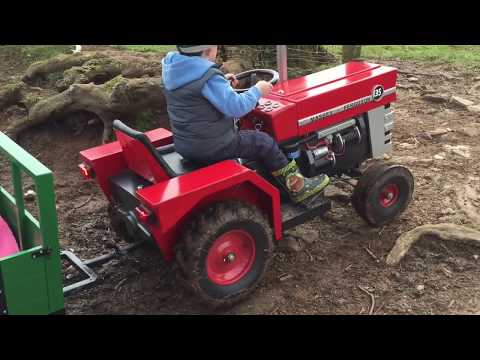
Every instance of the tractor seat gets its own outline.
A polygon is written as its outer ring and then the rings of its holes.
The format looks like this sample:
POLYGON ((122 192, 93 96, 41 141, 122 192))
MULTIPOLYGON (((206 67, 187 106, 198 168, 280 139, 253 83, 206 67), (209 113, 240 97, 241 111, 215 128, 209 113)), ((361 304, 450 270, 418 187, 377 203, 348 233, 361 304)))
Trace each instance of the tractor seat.
POLYGON ((207 166, 208 164, 195 163, 185 159, 175 151, 174 144, 163 146, 156 149, 145 134, 129 127, 119 120, 115 120, 113 123, 113 128, 134 139, 140 142, 162 167, 166 172, 170 178, 177 177, 197 169, 207 166))
POLYGON ((192 171, 208 166, 209 164, 200 163, 189 160, 184 158, 178 153, 175 150, 174 143, 157 148, 156 150, 159 155, 171 170, 178 176, 183 175, 192 171))

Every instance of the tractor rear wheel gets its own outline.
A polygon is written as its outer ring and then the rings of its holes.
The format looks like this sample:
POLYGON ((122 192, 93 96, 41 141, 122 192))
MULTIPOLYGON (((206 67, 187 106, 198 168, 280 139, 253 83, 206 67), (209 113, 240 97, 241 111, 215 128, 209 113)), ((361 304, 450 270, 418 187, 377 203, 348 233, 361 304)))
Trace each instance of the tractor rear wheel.
POLYGON ((211 308, 221 308, 231 306, 248 297, 262 280, 268 267, 274 247, 272 230, 268 221, 262 213, 255 207, 239 202, 216 203, 196 219, 186 230, 183 240, 179 245, 176 252, 178 264, 184 275, 184 283, 198 295, 201 301, 211 308))
POLYGON ((390 222, 405 210, 409 204, 412 198, 414 186, 414 180, 410 171, 405 167, 398 165, 390 165, 382 163, 378 163, 368 168, 362 176, 355 188, 352 199, 353 206, 360 216, 371 225, 376 226, 381 226, 390 222))

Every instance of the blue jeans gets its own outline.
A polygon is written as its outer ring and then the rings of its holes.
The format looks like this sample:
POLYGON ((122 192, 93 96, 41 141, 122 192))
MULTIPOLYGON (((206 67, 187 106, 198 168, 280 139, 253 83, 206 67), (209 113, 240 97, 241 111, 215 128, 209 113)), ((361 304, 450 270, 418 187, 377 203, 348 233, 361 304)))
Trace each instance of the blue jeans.
POLYGON ((247 160, 253 160, 257 161, 267 170, 271 172, 278 170, 286 166, 289 162, 287 158, 280 149, 274 139, 266 133, 253 130, 240 130, 237 134, 234 140, 228 146, 212 156, 210 159, 205 159, 208 161, 216 162, 221 160, 239 158, 247 160))

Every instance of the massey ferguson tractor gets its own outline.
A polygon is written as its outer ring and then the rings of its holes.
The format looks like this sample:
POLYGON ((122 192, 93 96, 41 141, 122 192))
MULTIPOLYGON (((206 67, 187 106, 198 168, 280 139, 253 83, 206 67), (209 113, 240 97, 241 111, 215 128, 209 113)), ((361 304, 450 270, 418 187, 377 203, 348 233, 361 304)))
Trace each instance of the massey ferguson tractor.
MULTIPOLYGON (((117 120, 113 124, 117 141, 82 151, 80 169, 84 177, 96 181, 108 199, 112 228, 128 241, 146 240, 156 244, 167 261, 176 260, 183 279, 204 303, 213 307, 229 306, 250 295, 265 275, 277 242, 281 241, 285 231, 331 209, 331 202, 322 195, 298 205, 292 203, 286 194, 258 164, 248 159, 231 159, 208 165, 198 164, 182 158, 175 150, 171 132, 163 127, 142 133, 117 120)), ((413 178, 409 170, 402 166, 378 162, 364 170, 362 164, 368 159, 379 158, 392 149, 392 133, 394 126, 394 111, 392 105, 396 98, 396 69, 361 61, 352 62, 295 79, 286 80, 286 56, 279 55, 279 70, 255 69, 237 75, 240 93, 260 79, 269 79, 274 86, 270 95, 261 99, 254 111, 235 121, 238 129, 253 129, 266 132, 274 138, 289 159, 295 159, 306 178, 325 172, 334 179, 358 179, 353 191, 352 203, 357 213, 371 226, 380 226, 388 223, 405 210, 412 198, 413 178)))

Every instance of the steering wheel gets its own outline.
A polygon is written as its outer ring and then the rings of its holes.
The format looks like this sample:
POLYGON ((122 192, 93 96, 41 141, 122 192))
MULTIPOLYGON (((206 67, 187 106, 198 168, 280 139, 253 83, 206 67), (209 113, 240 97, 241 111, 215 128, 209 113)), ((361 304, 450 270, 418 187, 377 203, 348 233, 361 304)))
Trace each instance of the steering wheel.
POLYGON ((241 93, 247 91, 251 87, 255 85, 258 81, 263 80, 267 81, 274 85, 279 81, 279 74, 277 71, 270 69, 252 69, 235 75, 235 76, 239 83, 239 88, 234 89, 237 93, 241 93))

